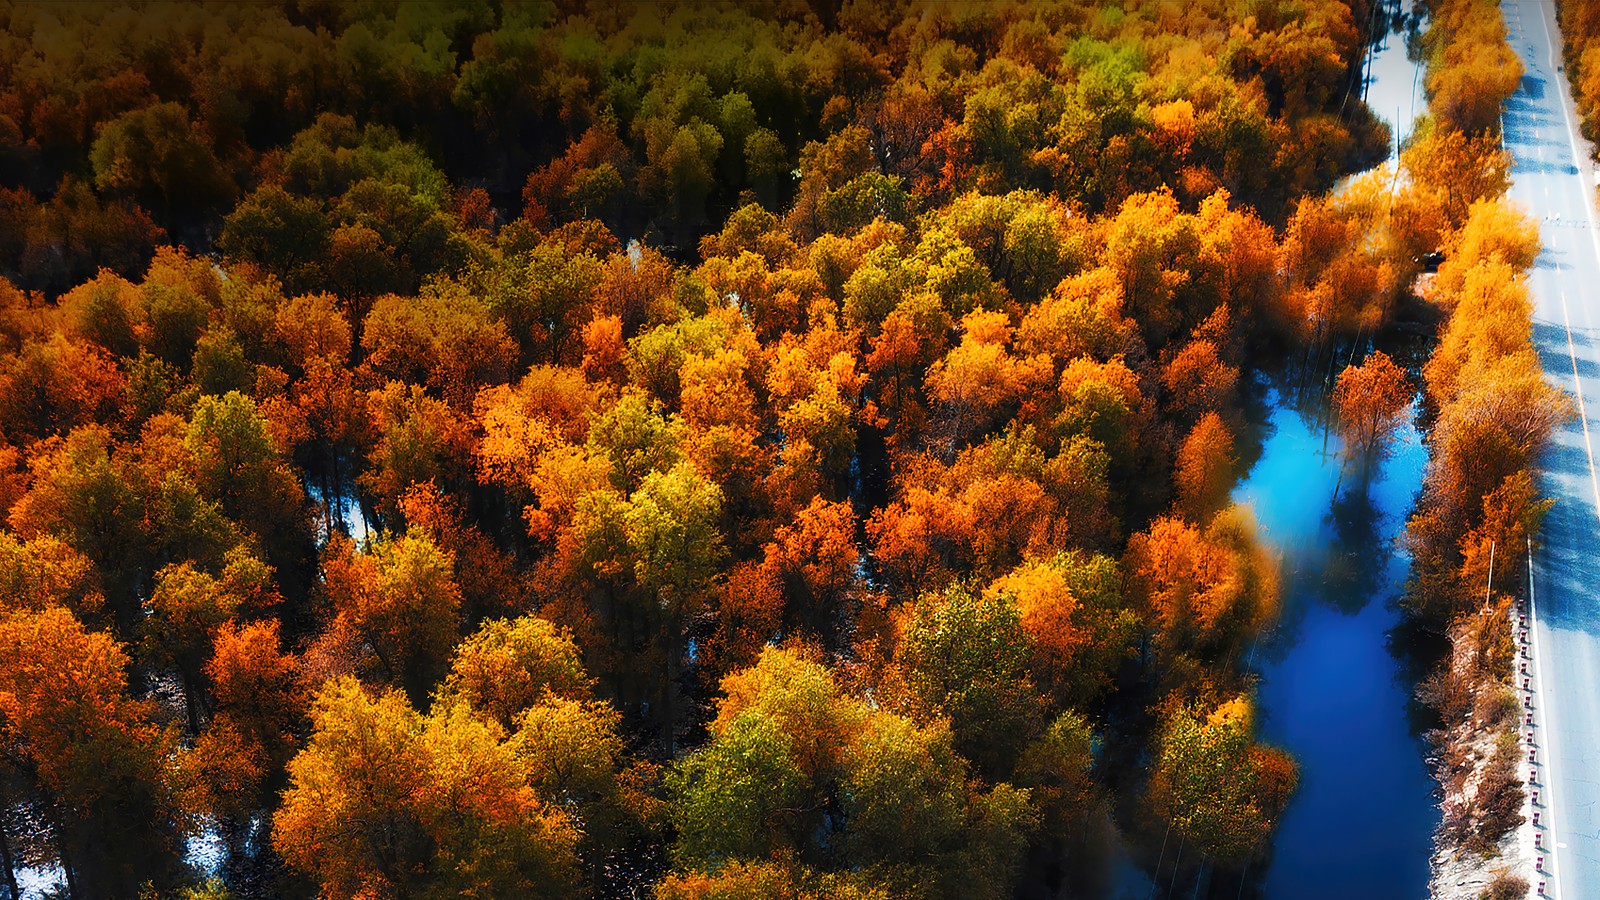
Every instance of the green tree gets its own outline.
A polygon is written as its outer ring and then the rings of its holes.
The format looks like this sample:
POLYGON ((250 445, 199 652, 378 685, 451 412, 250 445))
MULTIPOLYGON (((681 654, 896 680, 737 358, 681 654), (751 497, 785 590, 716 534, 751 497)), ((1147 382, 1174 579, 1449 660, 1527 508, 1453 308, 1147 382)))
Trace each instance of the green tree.
POLYGON ((203 396, 194 408, 183 443, 192 461, 194 481, 203 495, 218 502, 227 516, 246 525, 260 538, 292 537, 304 532, 304 493, 272 437, 255 401, 235 390, 223 396, 203 396))
POLYGON ((1282 751, 1254 743, 1251 701, 1242 697, 1229 700, 1208 713, 1180 707, 1170 714, 1162 731, 1147 800, 1153 812, 1166 820, 1205 855, 1225 865, 1240 865, 1264 851, 1297 782, 1295 763, 1282 751))
POLYGON ((851 766, 841 783, 844 811, 852 826, 843 843, 848 857, 856 866, 885 866, 884 881, 893 893, 912 896, 997 898, 1010 895, 1028 836, 1037 821, 1026 792, 1003 782, 983 793, 968 793, 965 762, 955 751, 948 725, 918 728, 907 719, 881 714, 870 718, 851 750, 851 766))
POLYGON ((127 112, 100 128, 89 154, 97 188, 133 196, 140 202, 168 214, 208 211, 215 205, 232 199, 234 184, 200 129, 191 121, 187 111, 181 104, 166 102, 127 112))
POLYGON ((1040 727, 1041 707, 1036 686, 1029 676, 1030 649, 1017 604, 1008 594, 982 596, 953 587, 939 595, 925 595, 918 600, 895 657, 918 707, 932 717, 943 717, 951 723, 956 747, 989 780, 1000 780, 1009 774, 1022 747, 1040 727))
POLYGON ((321 202, 313 198, 297 197, 277 186, 267 185, 248 195, 226 216, 218 246, 229 259, 258 266, 279 278, 290 293, 303 293, 323 287, 328 282, 323 267, 332 229, 321 202))
POLYGON ((672 800, 672 820, 680 835, 674 851, 679 863, 714 868, 729 862, 763 859, 788 841, 786 812, 800 806, 810 785, 799 767, 791 741, 776 723, 753 712, 733 720, 710 746, 687 756, 666 781, 672 800))

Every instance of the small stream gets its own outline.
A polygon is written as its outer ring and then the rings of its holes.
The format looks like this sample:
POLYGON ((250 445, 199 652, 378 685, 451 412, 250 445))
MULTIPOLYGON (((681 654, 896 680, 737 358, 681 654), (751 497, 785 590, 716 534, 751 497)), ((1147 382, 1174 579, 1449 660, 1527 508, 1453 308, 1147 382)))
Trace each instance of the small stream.
MULTIPOLYGON (((1418 900, 1426 895, 1433 833, 1440 816, 1411 705, 1419 650, 1405 634, 1395 602, 1407 576, 1409 561, 1397 542, 1421 484, 1427 453, 1410 422, 1396 438, 1392 452, 1363 480, 1344 470, 1338 434, 1330 434, 1320 391, 1298 402, 1288 402, 1279 379, 1264 383, 1253 419, 1262 424, 1260 455, 1234 493, 1235 500, 1253 506, 1264 538, 1281 554, 1284 583, 1283 618, 1278 628, 1255 651, 1262 739, 1291 751, 1300 765, 1300 787, 1284 815, 1259 890, 1264 899, 1387 898, 1418 900)), ((1372 57, 1365 100, 1402 140, 1423 108, 1418 67, 1406 57, 1404 35, 1391 32, 1372 57)))
POLYGON ((1287 401, 1277 386, 1266 385, 1259 409, 1264 410, 1259 457, 1235 492, 1235 500, 1253 507, 1262 536, 1281 555, 1284 592, 1281 624, 1255 647, 1252 663, 1260 675, 1257 696, 1263 740, 1291 751, 1300 766, 1300 785, 1282 820, 1259 890, 1264 898, 1391 898, 1415 900, 1426 895, 1432 832, 1438 821, 1433 782, 1424 765, 1425 750, 1410 716, 1414 674, 1395 601, 1407 575, 1409 561, 1397 543, 1420 483, 1427 455, 1416 429, 1408 424, 1397 437, 1392 451, 1365 480, 1343 462, 1341 444, 1314 399, 1298 406, 1287 401))
MULTIPOLYGON (((1257 890, 1267 900, 1337 898, 1419 900, 1427 895, 1432 833, 1439 820, 1434 783, 1425 765, 1426 750, 1414 719, 1415 660, 1429 655, 1405 631, 1395 602, 1407 576, 1409 560, 1397 543, 1419 491, 1427 456, 1416 428, 1409 421, 1397 437, 1390 454, 1362 479, 1343 461, 1338 434, 1329 432, 1322 391, 1300 392, 1292 403, 1283 377, 1258 381, 1253 420, 1260 424, 1260 453, 1233 496, 1254 509, 1263 537, 1281 554, 1284 592, 1282 622, 1254 651, 1262 739, 1291 751, 1300 765, 1300 786, 1284 815, 1257 890)), ((1403 33, 1390 33, 1372 57, 1365 101, 1402 140, 1425 105, 1418 66, 1407 58, 1403 33)), ((1425 348, 1411 348, 1402 364, 1418 365, 1425 348)))
MULTIPOLYGON (((1271 900, 1419 900, 1427 896, 1432 836, 1440 818, 1412 696, 1421 663, 1438 649, 1422 645, 1403 625, 1396 601, 1408 574, 1409 561, 1398 542, 1421 485, 1427 455, 1412 416, 1396 437, 1390 453, 1362 474, 1344 460, 1339 435, 1329 428, 1324 384, 1335 367, 1324 360, 1312 371, 1257 372, 1247 387, 1246 428, 1237 441, 1244 475, 1232 499, 1253 509, 1263 539, 1279 557, 1283 581, 1282 619, 1252 650, 1246 665, 1259 676, 1256 692, 1261 740, 1288 750, 1299 763, 1300 784, 1281 821, 1268 856, 1243 873, 1222 874, 1193 885, 1193 896, 1271 900)), ((1419 67, 1407 57, 1404 33, 1388 32, 1371 56, 1364 100, 1389 125, 1398 145, 1425 107, 1419 67)), ((1174 885, 1156 885, 1124 854, 1114 860, 1111 897, 1134 900, 1169 895, 1174 885)), ((1415 373, 1429 348, 1415 345, 1382 347, 1415 373)), ((1408 0, 1385 4, 1391 13, 1408 0)))

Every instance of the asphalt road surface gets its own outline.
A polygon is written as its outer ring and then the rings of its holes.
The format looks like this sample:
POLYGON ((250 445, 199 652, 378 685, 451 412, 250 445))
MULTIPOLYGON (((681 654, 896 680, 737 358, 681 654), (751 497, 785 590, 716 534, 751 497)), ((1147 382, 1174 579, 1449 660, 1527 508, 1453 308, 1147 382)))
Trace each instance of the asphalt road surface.
POLYGON ((1505 148, 1514 156, 1511 197, 1538 222, 1544 247, 1528 280, 1534 305, 1533 336, 1547 379, 1571 393, 1580 402, 1581 416, 1555 434, 1543 465, 1542 489, 1556 503, 1544 523, 1542 548, 1532 558, 1535 742, 1541 837, 1545 849, 1545 895, 1563 900, 1600 899, 1600 654, 1600 488, 1594 449, 1600 440, 1600 217, 1594 209, 1595 175, 1565 80, 1554 4, 1548 0, 1505 0, 1501 5, 1511 44, 1526 69, 1519 89, 1509 102, 1503 119, 1505 148))

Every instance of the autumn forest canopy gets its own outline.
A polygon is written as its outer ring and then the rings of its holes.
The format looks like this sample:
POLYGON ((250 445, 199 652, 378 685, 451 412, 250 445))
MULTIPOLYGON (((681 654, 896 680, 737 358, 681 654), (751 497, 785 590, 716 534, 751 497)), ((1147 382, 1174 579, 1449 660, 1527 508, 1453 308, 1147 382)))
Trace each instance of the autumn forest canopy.
POLYGON ((1566 406, 1545 387, 1528 342, 1524 280, 1538 237, 1508 205, 1496 113, 1518 77, 1488 0, 1435 0, 1415 44, 1433 108, 1389 167, 1390 133, 1360 99, 1370 44, 1406 18, 1369 0, 615 3, 414 2, 6 3, 0 9, 0 897, 27 871, 55 872, 67 897, 363 897, 943 898, 1094 895, 1101 861, 1122 840, 1145 867, 1182 840, 1190 865, 1241 874, 1263 857, 1298 776, 1291 756, 1258 740, 1247 650, 1279 614, 1279 568, 1247 510, 1230 505, 1252 372, 1296 362, 1324 374, 1353 473, 1380 457, 1421 384, 1440 442, 1411 534, 1419 569, 1407 609, 1442 628, 1480 600, 1482 547, 1537 527, 1530 460, 1566 406), (1444 251, 1430 309, 1448 320, 1425 372, 1367 350, 1409 304, 1424 257, 1444 251))

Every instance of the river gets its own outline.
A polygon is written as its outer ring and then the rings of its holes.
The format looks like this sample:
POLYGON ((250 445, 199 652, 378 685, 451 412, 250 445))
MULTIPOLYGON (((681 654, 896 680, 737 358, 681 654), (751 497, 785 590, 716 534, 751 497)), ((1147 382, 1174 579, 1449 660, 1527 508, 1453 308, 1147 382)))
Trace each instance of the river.
MULTIPOLYGON (((1353 483, 1348 471, 1341 480, 1340 441, 1328 432, 1318 399, 1290 404, 1280 384, 1262 383, 1255 420, 1262 423, 1260 454, 1233 496, 1254 509, 1263 535, 1281 555, 1285 583, 1282 624, 1255 651, 1262 739, 1291 751, 1300 765, 1300 787, 1285 813, 1258 892, 1267 900, 1363 897, 1417 900, 1426 896, 1433 831, 1439 820, 1434 788, 1411 714, 1413 679, 1395 601, 1408 573, 1408 560, 1397 543, 1420 486, 1427 455, 1414 425, 1408 424, 1367 483, 1353 483)), ((1366 102, 1402 136, 1422 106, 1417 66, 1407 59, 1402 35, 1391 34, 1373 58, 1366 102)))
POLYGON ((1409 565, 1397 542, 1420 484, 1426 454, 1415 427, 1403 428, 1392 452, 1365 483, 1341 469, 1340 441, 1328 431, 1315 401, 1298 410, 1270 385, 1262 398, 1266 412, 1259 457, 1235 492, 1235 500, 1253 507, 1263 536, 1281 556, 1284 588, 1282 621, 1254 650, 1262 739, 1292 752, 1300 767, 1300 785, 1281 822, 1258 894, 1271 900, 1362 897, 1416 900, 1426 895, 1432 832, 1438 821, 1433 782, 1424 765, 1425 752, 1409 714, 1413 679, 1405 663, 1404 640, 1394 637, 1401 618, 1394 604, 1409 565))

